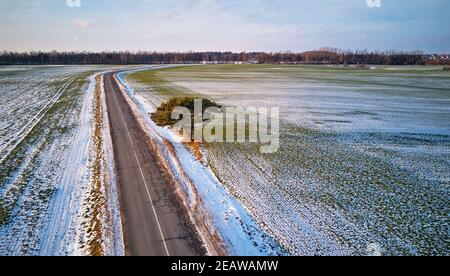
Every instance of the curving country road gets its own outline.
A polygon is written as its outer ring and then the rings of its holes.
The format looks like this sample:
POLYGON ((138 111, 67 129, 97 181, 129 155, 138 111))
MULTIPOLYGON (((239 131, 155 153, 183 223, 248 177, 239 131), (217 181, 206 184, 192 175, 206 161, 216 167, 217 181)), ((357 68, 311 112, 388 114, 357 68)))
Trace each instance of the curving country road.
POLYGON ((146 142, 144 132, 139 126, 114 77, 114 73, 106 73, 104 77, 104 87, 112 138, 120 197, 126 254, 133 256, 184 256, 199 255, 196 251, 195 240, 192 236, 181 212, 174 203, 174 199, 171 195, 170 186, 164 176, 164 172, 158 164, 156 158, 146 142))

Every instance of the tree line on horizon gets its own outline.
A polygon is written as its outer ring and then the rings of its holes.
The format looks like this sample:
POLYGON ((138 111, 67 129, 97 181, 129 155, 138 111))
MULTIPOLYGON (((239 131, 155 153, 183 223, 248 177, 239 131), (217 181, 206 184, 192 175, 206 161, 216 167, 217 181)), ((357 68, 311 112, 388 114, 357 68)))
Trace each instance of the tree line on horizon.
POLYGON ((420 51, 402 52, 404 51, 371 52, 366 50, 350 51, 328 48, 298 53, 290 52, 277 52, 273 53, 259 52, 243 52, 239 53, 227 52, 130 52, 126 51, 120 52, 58 52, 54 51, 50 52, 10 52, 6 51, 0 52, 0 65, 83 65, 88 64, 125 65, 148 64, 189 64, 212 63, 256 63, 279 64, 342 64, 353 65, 362 64, 385 65, 414 65, 437 64, 450 64, 448 56, 445 57, 433 55, 425 55, 420 51))

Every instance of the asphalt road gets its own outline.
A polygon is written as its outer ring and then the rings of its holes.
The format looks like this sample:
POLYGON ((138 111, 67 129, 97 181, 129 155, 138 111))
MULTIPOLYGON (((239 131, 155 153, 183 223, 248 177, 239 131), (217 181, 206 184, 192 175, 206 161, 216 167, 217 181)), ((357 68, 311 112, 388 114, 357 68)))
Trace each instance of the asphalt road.
POLYGON ((174 201, 174 197, 170 193, 170 188, 162 170, 145 140, 145 134, 139 126, 117 84, 113 73, 104 74, 104 84, 106 101, 110 123, 120 196, 126 254, 133 256, 186 256, 197 255, 194 244, 194 240, 189 233, 189 226, 184 222, 184 218, 174 201))

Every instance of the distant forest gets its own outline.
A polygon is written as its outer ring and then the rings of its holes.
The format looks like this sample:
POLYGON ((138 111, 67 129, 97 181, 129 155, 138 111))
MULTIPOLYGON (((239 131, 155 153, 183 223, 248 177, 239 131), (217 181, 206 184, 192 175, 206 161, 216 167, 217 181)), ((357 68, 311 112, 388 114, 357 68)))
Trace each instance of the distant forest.
POLYGON ((102 52, 98 53, 90 52, 30 52, 22 53, 5 51, 0 53, 0 65, 72 65, 95 64, 121 65, 148 64, 188 64, 211 63, 251 63, 290 64, 332 64, 363 65, 367 64, 374 65, 401 65, 450 64, 450 60, 448 55, 426 55, 419 51, 406 52, 388 51, 390 52, 347 51, 336 49, 326 48, 318 50, 299 53, 287 52, 266 53, 262 52, 239 53, 225 52, 112 52, 102 52))

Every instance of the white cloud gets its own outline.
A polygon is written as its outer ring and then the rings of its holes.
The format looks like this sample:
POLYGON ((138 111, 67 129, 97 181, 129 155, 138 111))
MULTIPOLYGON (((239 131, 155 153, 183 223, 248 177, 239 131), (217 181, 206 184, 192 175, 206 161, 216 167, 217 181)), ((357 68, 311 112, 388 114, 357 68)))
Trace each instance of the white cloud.
POLYGON ((389 48, 401 49, 420 48, 426 51, 449 51, 448 32, 444 27, 450 11, 448 1, 440 0, 420 1, 400 0, 384 5, 382 9, 368 9, 365 0, 333 0, 329 1, 293 0, 153 0, 142 0, 128 1, 114 0, 80 1, 86 5, 81 9, 67 9, 65 0, 26 0, 0 1, 0 31, 2 35, 1 48, 18 49, 24 45, 42 45, 42 49, 52 49, 60 44, 59 48, 68 49, 76 48, 98 50, 110 49, 133 50, 183 51, 187 50, 278 51, 288 50, 299 51, 308 50, 327 46, 347 49, 352 48, 384 49, 389 48), (67 34, 79 36, 60 40, 67 34), (117 20, 117 13, 127 20, 117 20))

